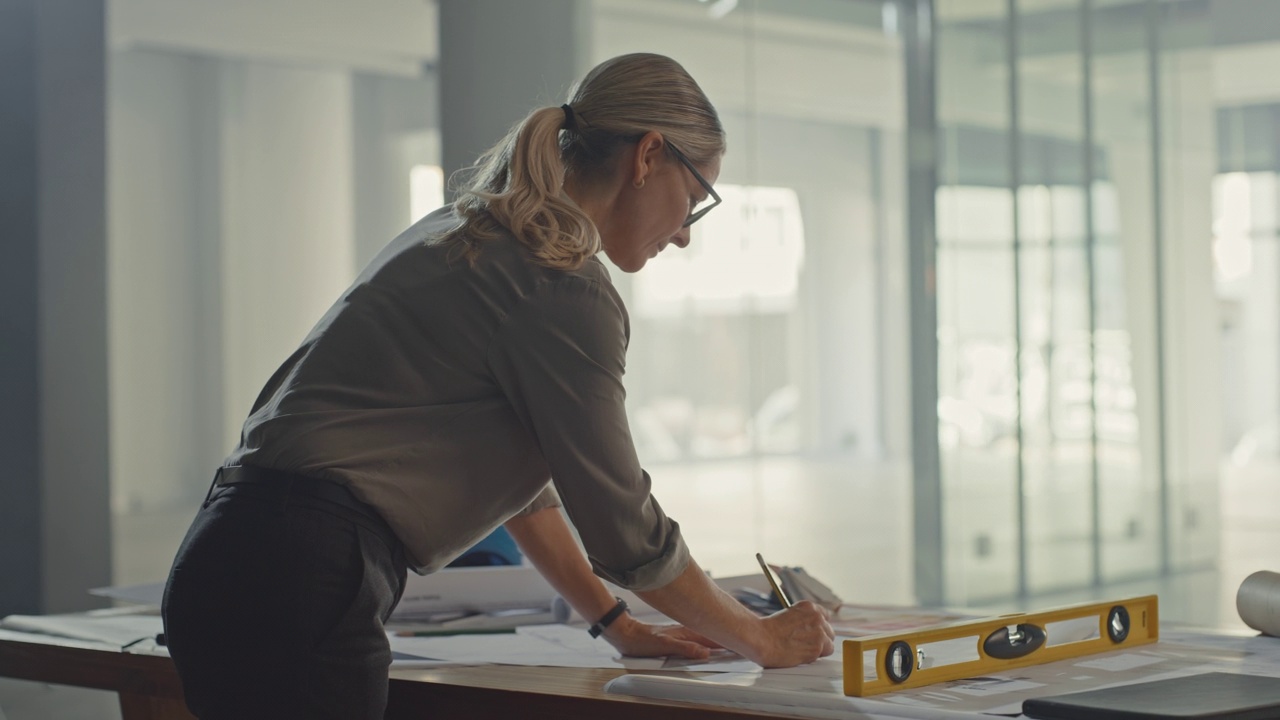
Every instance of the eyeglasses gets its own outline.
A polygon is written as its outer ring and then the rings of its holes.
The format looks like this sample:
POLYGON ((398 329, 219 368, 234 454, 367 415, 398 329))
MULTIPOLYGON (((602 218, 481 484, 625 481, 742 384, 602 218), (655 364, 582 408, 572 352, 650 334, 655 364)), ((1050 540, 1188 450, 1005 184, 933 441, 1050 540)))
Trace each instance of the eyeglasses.
POLYGON ((687 157, 678 149, 667 140, 666 145, 677 159, 685 166, 700 185, 707 191, 708 197, 691 210, 690 214, 683 223, 683 227, 688 227, 704 216, 715 207, 723 201, 709 182, 702 176, 687 157))

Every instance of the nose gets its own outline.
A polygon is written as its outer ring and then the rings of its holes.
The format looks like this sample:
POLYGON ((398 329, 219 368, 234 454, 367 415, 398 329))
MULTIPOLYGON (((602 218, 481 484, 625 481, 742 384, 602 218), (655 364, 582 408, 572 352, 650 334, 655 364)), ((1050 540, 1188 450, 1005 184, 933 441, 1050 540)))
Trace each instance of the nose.
POLYGON ((672 243, 683 249, 689 245, 691 236, 691 231, 689 227, 682 227, 678 233, 672 238, 672 243))

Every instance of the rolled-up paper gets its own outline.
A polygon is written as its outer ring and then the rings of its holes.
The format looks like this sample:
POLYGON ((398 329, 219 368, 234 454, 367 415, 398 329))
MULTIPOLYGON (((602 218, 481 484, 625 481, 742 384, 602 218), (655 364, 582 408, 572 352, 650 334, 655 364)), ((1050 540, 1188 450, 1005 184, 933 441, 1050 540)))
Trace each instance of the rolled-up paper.
POLYGON ((1250 627, 1267 635, 1280 637, 1280 573, 1264 570, 1253 573, 1244 580, 1237 593, 1237 610, 1242 620, 1250 627))

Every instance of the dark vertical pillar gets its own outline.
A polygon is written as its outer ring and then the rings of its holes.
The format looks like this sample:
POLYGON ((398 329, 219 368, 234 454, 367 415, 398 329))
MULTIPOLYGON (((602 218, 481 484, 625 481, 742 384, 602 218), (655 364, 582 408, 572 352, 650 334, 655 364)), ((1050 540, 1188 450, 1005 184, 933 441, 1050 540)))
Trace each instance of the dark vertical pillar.
POLYGON ((906 136, 908 269, 910 306, 912 446, 913 467, 914 577, 916 600, 925 605, 939 605, 945 602, 943 505, 937 411, 938 381, 935 200, 937 184, 938 151, 934 0, 900 0, 900 12, 906 75, 907 129, 906 136))
POLYGON ((1016 527, 1017 589, 1020 598, 1028 595, 1028 537, 1027 528, 1028 516, 1023 407, 1024 407, 1022 358, 1024 349, 1023 338, 1021 240, 1021 211, 1019 193, 1022 182, 1022 153, 1023 137, 1021 121, 1020 64, 1019 50, 1020 18, 1017 0, 1006 0, 1006 37, 1009 105, 1009 188, 1012 211, 1011 223, 1012 231, 1011 245, 1013 266, 1014 310, 1014 356, 1015 391, 1016 491, 1017 523, 1016 527))
POLYGON ((111 558, 107 424, 105 114, 105 21, 103 0, 0 0, 0 225, 5 239, 0 245, 0 314, 4 326, 0 352, 0 474, 0 612, 61 612, 99 605, 84 590, 111 582, 111 558))
POLYGON ((1092 584, 1098 586, 1102 585, 1102 541, 1100 464, 1098 458, 1099 442, 1097 422, 1098 412, 1098 300, 1096 211, 1094 188, 1099 172, 1096 162, 1093 78, 1094 0, 1081 0, 1080 10, 1081 104, 1083 112, 1083 129, 1082 148, 1085 246, 1088 290, 1089 366, 1090 405, 1089 409, 1090 487, 1090 521, 1092 584))
POLYGON ((439 4, 442 165, 447 180, 457 170, 473 165, 478 156, 502 138, 512 125, 538 106, 563 104, 572 83, 586 70, 583 51, 584 9, 578 0, 541 0, 537 2, 510 2, 506 0, 441 0, 439 4))
POLYGON ((1166 576, 1173 568, 1171 541, 1172 509, 1169 466, 1166 384, 1167 373, 1166 366, 1165 280, 1164 185, 1162 114, 1161 69, 1162 49, 1161 26, 1164 15, 1160 3, 1155 0, 1145 0, 1145 8, 1147 57, 1150 104, 1152 203, 1153 262, 1155 269, 1155 353, 1158 395, 1156 399, 1157 439, 1157 454, 1155 460, 1158 466, 1160 519, 1160 573, 1166 576))
POLYGON ((5 458, 0 474, 0 578, 0 614, 35 611, 40 605, 42 577, 39 558, 40 464, 38 339, 37 276, 36 140, 37 136, 35 35, 35 0, 0 0, 0 229, 0 362, 0 457, 5 458))

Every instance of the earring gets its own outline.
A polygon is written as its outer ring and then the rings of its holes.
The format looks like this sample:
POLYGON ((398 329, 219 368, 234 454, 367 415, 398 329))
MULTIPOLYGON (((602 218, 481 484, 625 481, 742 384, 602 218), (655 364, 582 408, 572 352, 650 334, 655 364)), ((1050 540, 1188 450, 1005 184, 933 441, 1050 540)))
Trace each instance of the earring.
POLYGON ((645 180, 643 178, 639 180, 634 182, 633 181, 633 186, 637 189, 643 188, 645 184, 645 180))

